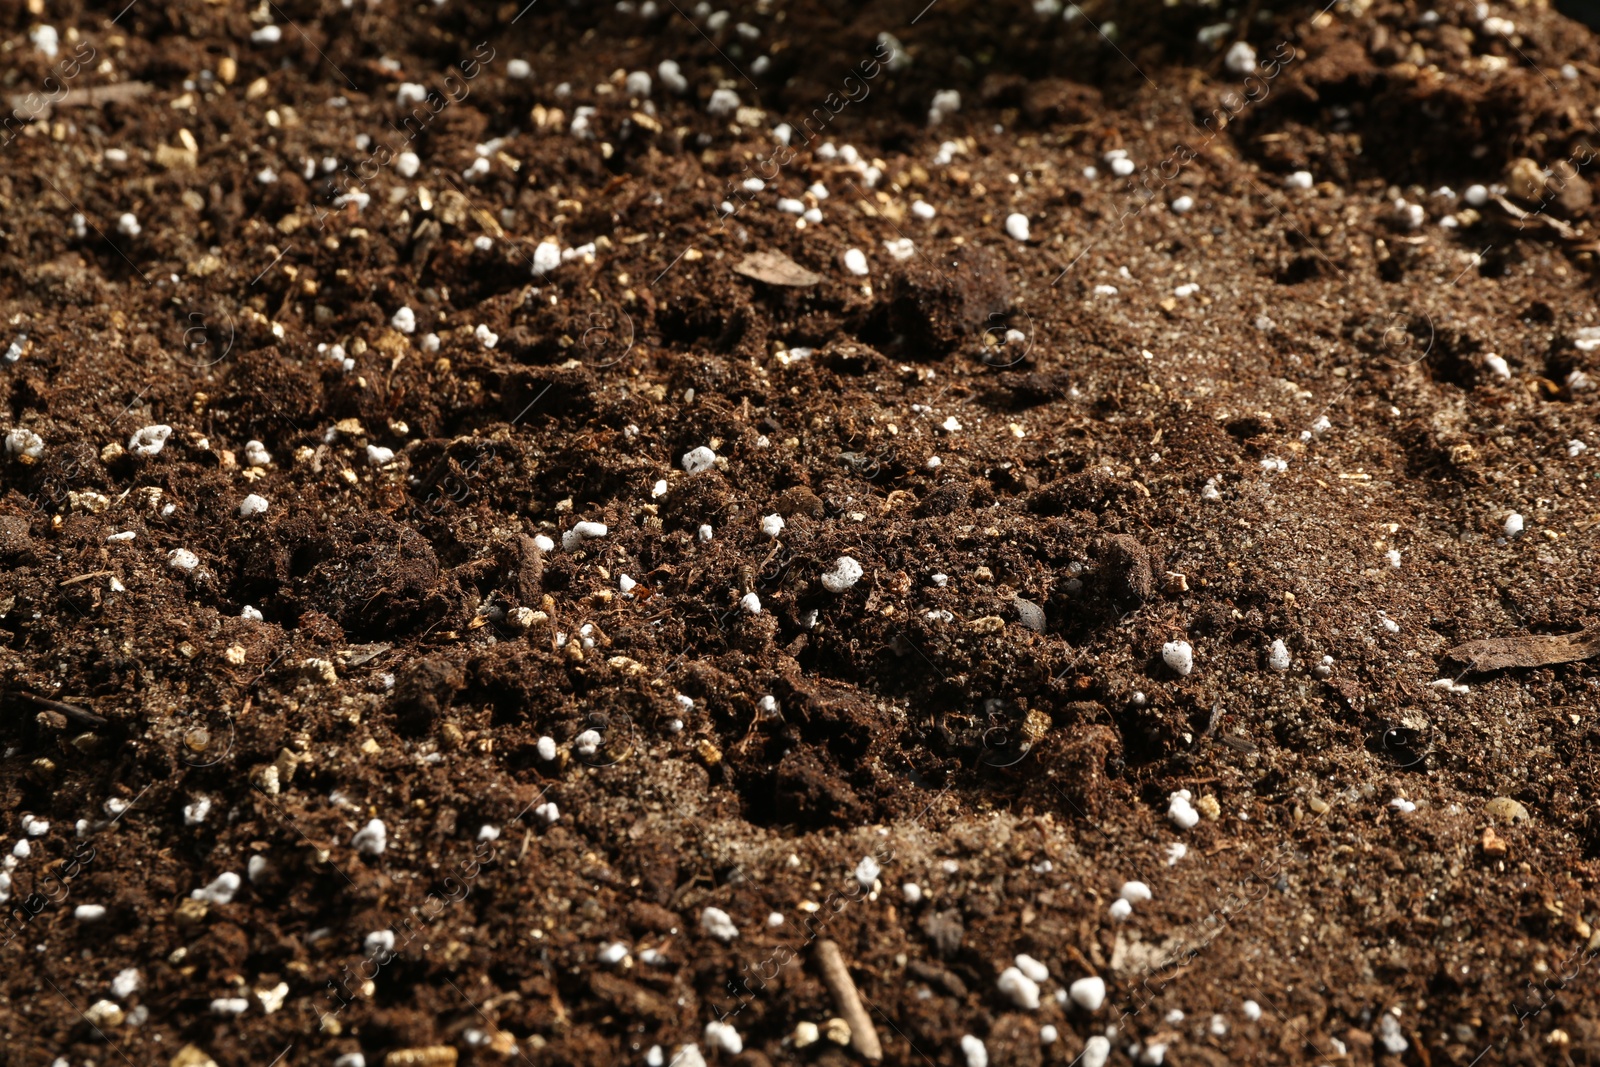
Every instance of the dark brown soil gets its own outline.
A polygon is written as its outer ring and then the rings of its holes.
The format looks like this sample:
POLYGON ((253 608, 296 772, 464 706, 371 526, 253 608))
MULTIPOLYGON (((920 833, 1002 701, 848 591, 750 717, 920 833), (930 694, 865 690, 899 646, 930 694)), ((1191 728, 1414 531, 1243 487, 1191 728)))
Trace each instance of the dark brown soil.
POLYGON ((1600 53, 1592 34, 1533 0, 1520 7, 1362 3, 1280 9, 1091 4, 1077 19, 1016 2, 738 2, 725 17, 678 4, 265 3, 140 0, 122 6, 6 5, 0 288, 12 352, 0 369, 0 744, 9 882, 0 986, 0 1064, 423 1063, 649 1064, 696 1044, 708 1062, 845 1064, 858 1054, 805 1032, 837 1016, 811 942, 838 941, 891 1064, 976 1064, 1066 1064, 1104 1034, 1117 1064, 1593 1063, 1600 1059, 1600 671, 1584 640, 1494 646, 1495 664, 1449 657, 1464 642, 1574 633, 1600 623, 1594 170, 1600 53), (1032 1011, 996 986, 1021 953, 1050 970, 1032 1011), (1089 974, 1108 986, 1095 1013, 1055 996, 1089 974), (1118 922, 1110 906, 1128 879, 1152 891, 1118 922), (865 573, 842 592, 822 583, 843 555, 865 573), (158 454, 136 455, 137 430, 172 428, 158 454), (1191 829, 1167 817, 1179 789, 1202 816, 1191 829), (1174 672, 1162 645, 1187 640, 1194 671, 1174 672), (579 252, 541 276, 542 242, 579 252), (1228 56, 1242 37, 1260 62, 1247 77, 1228 56), (713 938, 705 909, 726 912, 738 937, 713 938), (743 1055, 716 1047, 718 1017, 738 1033, 743 1055), (681 459, 704 446, 717 464, 690 475, 681 459), (196 893, 232 872, 237 892, 196 893))

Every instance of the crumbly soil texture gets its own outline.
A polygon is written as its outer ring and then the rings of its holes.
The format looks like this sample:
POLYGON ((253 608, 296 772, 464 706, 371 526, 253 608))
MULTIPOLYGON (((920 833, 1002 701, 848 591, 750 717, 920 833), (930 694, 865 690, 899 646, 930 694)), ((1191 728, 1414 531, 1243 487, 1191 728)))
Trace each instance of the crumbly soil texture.
POLYGON ((0 792, 4 810, 0 1062, 19 1065, 830 1064, 865 1062, 869 1024, 888 1064, 1588 1064, 1600 1059, 1600 679, 1595 658, 1600 460, 1595 178, 1600 58, 1593 35, 1540 1, 1259 5, 846 0, 518 4, 29 0, 4 4, 0 170, 0 792), (853 1032, 817 961, 819 941, 835 942, 868 1018, 853 1032))

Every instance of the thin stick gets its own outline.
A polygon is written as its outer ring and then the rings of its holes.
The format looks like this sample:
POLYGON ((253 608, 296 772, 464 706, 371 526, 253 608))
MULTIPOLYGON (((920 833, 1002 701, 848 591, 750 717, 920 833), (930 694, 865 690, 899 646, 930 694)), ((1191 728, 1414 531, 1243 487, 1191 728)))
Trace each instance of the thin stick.
POLYGON ((849 1025, 851 1032, 851 1043, 856 1052, 866 1060, 875 1062, 882 1059, 882 1048, 871 1019, 862 1004, 856 987, 843 960, 839 947, 831 940, 818 941, 815 953, 823 981, 833 997, 842 1017, 849 1025))
POLYGON ((109 721, 101 716, 74 705, 44 698, 24 692, 22 696, 38 705, 48 709, 56 711, 82 724, 94 726, 104 725, 109 721))

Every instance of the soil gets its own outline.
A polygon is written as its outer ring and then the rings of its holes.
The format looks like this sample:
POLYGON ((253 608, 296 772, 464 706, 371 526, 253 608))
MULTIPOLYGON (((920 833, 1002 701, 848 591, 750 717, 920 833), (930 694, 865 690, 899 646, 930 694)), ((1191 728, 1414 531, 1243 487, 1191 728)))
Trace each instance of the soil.
POLYGON ((1600 453, 1593 161, 1600 53, 1592 34, 1542 4, 1112 5, 737 1, 724 13, 664 4, 80 3, 5 5, 0 302, 6 317, 0 481, 0 789, 9 826, 0 1063, 34 1065, 428 1063, 849 1063, 813 943, 836 941, 892 1064, 1068 1064, 1105 1035, 1115 1064, 1592 1063, 1600 1058, 1600 677, 1594 652, 1600 453), (1035 1008, 996 984, 1021 953, 1049 969, 1035 1008), (1063 992, 1087 975, 1105 979, 1106 1003, 1091 1012, 1063 992), (1120 920, 1111 906, 1131 879, 1150 888, 1120 920), (159 452, 134 447, 145 426, 172 428, 159 452), (844 555, 863 577, 823 584, 844 555))

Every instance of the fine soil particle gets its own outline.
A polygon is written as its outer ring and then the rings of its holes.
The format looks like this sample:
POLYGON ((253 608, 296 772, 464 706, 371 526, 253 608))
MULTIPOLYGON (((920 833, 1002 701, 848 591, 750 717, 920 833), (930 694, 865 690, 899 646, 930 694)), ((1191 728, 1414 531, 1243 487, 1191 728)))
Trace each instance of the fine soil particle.
POLYGON ((892 1064, 1069 1064, 1102 1042, 1116 1064, 1593 1063, 1600 1059, 1600 738, 1597 252, 1593 154, 1600 46, 1544 3, 1245 6, 876 0, 662 4, 54 4, 6 7, 0 246, 0 793, 8 821, 1 886, 0 1062, 34 1065, 857 1063, 813 949, 833 940, 892 1064))

